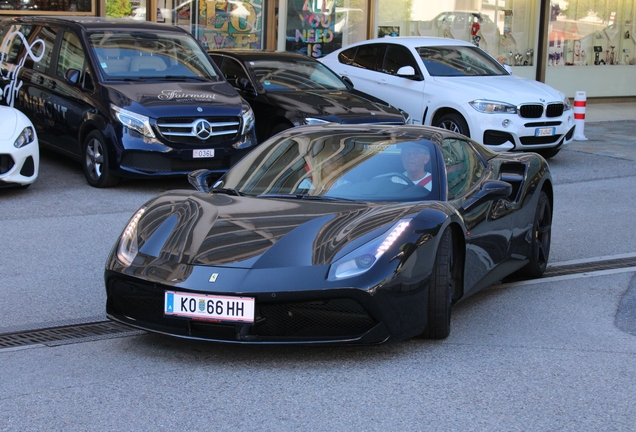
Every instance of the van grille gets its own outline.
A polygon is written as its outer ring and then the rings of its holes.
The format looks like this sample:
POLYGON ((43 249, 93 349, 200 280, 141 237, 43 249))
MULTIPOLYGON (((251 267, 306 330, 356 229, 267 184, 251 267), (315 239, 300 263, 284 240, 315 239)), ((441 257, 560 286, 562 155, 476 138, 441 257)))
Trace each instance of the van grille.
POLYGON ((206 146, 212 144, 234 139, 238 136, 241 122, 238 117, 171 117, 157 119, 156 125, 162 137, 169 142, 183 144, 190 144, 206 146), (197 135, 197 129, 204 125, 207 129, 208 124, 211 130, 207 132, 202 133, 203 137, 197 135))

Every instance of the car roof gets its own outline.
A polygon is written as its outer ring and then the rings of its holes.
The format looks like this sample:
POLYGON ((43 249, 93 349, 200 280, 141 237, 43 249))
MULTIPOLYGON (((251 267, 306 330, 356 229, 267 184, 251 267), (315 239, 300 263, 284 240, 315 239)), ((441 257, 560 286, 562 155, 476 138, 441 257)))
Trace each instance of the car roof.
POLYGON ((389 43, 402 45, 407 47, 414 48, 425 46, 475 46, 472 44, 465 41, 452 39, 448 38, 434 37, 406 36, 387 36, 385 37, 377 38, 364 41, 345 47, 345 49, 355 46, 365 45, 372 43, 389 43))
POLYGON ((155 31, 170 32, 189 33, 182 28, 158 23, 143 21, 132 20, 123 18, 112 18, 85 16, 21 16, 7 19, 2 21, 3 23, 12 22, 27 24, 54 24, 86 30, 105 30, 128 29, 155 31))
POLYGON ((209 50, 208 53, 213 54, 226 55, 241 59, 245 61, 262 60, 274 60, 272 59, 281 60, 306 60, 318 62, 316 59, 300 54, 288 52, 272 51, 259 51, 237 50, 209 50))

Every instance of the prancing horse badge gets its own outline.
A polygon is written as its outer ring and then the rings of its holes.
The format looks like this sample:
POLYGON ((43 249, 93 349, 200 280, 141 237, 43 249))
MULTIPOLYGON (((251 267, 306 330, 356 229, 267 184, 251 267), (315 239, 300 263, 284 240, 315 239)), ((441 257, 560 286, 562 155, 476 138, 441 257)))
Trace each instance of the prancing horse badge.
POLYGON ((212 273, 209 279, 209 282, 213 283, 216 282, 218 275, 218 273, 212 273))

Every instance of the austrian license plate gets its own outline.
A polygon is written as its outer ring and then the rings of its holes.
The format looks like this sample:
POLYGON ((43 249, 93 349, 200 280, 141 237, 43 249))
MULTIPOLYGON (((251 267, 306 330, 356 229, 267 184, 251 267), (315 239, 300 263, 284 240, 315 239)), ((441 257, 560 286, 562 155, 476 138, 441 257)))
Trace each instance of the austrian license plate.
POLYGON ((213 158, 215 155, 215 150, 213 149, 196 149, 198 150, 193 150, 193 158, 213 158))
POLYGON ((209 295, 184 293, 172 291, 165 291, 164 315, 176 316, 195 319, 212 320, 235 322, 254 322, 255 298, 244 297, 209 295))
POLYGON ((548 127, 546 128, 536 128, 535 132, 535 136, 537 137, 548 136, 554 136, 557 130, 553 127, 548 127))

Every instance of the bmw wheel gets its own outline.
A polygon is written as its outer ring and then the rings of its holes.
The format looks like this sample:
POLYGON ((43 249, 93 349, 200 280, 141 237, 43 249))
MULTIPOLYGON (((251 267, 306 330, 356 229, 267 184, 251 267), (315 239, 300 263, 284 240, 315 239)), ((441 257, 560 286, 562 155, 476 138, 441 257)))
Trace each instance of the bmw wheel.
POLYGON ((460 115, 456 113, 449 113, 440 117, 434 125, 434 126, 449 130, 466 136, 470 137, 468 125, 464 118, 460 115))

